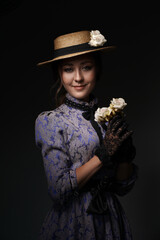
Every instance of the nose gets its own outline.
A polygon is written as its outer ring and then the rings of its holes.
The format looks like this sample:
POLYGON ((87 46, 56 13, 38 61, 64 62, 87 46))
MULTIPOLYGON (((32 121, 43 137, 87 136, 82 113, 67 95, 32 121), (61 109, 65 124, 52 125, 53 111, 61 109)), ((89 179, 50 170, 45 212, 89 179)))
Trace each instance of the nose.
POLYGON ((83 80, 83 76, 80 69, 76 69, 74 79, 76 82, 82 82, 83 80))

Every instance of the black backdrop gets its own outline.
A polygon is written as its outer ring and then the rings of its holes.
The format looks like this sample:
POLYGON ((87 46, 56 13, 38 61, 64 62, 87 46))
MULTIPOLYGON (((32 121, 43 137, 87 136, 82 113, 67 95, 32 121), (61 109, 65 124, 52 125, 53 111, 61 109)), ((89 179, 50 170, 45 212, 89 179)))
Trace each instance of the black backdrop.
POLYGON ((103 58, 105 69, 101 80, 96 87, 95 92, 103 106, 113 97, 124 97, 128 104, 126 110, 130 126, 134 131, 134 142, 137 148, 137 156, 135 161, 139 168, 139 178, 133 190, 126 196, 120 199, 132 226, 133 235, 135 240, 160 240, 160 210, 159 206, 160 198, 159 186, 160 182, 159 171, 160 166, 159 151, 159 85, 159 60, 160 56, 159 15, 156 11, 157 7, 151 4, 141 6, 133 1, 128 1, 128 5, 107 1, 67 1, 63 0, 55 1, 24 1, 2 0, 1 5, 1 19, 0 23, 1 29, 0 47, 1 63, 1 128, 1 181, 3 191, 1 197, 3 201, 1 213, 2 221, 1 239, 32 240, 36 239, 43 220, 52 203, 47 194, 47 187, 41 155, 35 145, 34 138, 34 123, 37 116, 40 112, 53 108, 50 98, 49 91, 52 84, 52 71, 47 67, 37 68, 36 63, 52 57, 53 38, 59 35, 84 29, 93 30, 99 29, 108 39, 109 44, 114 44, 118 46, 116 53, 103 58))

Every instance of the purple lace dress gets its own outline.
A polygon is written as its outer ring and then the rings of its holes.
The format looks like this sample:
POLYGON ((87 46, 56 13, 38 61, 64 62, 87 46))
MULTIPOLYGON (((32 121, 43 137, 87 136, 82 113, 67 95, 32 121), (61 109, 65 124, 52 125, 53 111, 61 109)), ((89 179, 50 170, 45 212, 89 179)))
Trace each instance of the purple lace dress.
MULTIPOLYGON (((41 148, 45 171, 48 183, 48 192, 53 202, 53 206, 48 213, 41 228, 39 239, 48 240, 131 240, 132 236, 129 224, 124 212, 116 196, 117 195, 126 195, 133 187, 137 177, 136 165, 132 177, 126 181, 119 182, 115 179, 113 184, 114 186, 113 191, 106 191, 106 199, 108 210, 106 214, 89 214, 86 211, 92 198, 91 192, 89 190, 78 192, 78 189, 76 175, 76 169, 85 163, 94 156, 94 152, 99 145, 99 138, 91 123, 82 116, 82 110, 77 109, 70 107, 65 104, 63 104, 52 111, 49 111, 41 113, 36 120, 35 130, 37 146, 41 148)), ((84 104, 91 107, 98 102, 97 98, 92 99, 89 103, 76 99, 67 92, 66 96, 68 99, 80 104, 84 104)), ((96 174, 95 178, 100 178, 106 174, 107 174, 107 169, 102 169, 96 174)), ((104 138, 105 131, 99 123, 104 138)))

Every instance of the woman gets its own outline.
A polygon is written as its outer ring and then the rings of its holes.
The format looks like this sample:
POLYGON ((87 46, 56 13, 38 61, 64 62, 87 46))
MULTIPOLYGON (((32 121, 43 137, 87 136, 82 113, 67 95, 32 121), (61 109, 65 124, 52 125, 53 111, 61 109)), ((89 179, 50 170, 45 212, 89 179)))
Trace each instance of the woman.
POLYGON ((99 53, 107 52, 115 47, 107 46, 105 37, 98 31, 82 31, 60 36, 54 40, 54 55, 53 59, 39 64, 52 64, 56 76, 60 84, 56 94, 57 106, 54 110, 41 113, 36 120, 36 143, 41 148, 48 185, 48 191, 53 202, 53 207, 48 213, 42 226, 39 239, 48 240, 54 239, 61 240, 69 239, 80 240, 84 239, 91 240, 128 240, 132 239, 130 227, 124 212, 116 196, 117 195, 124 195, 132 189, 136 179, 136 167, 132 162, 135 156, 135 149, 133 145, 131 136, 132 132, 128 130, 126 122, 122 115, 118 114, 105 124, 97 123, 94 119, 94 115, 95 111, 98 107, 98 100, 92 93, 100 74, 101 67, 99 53))

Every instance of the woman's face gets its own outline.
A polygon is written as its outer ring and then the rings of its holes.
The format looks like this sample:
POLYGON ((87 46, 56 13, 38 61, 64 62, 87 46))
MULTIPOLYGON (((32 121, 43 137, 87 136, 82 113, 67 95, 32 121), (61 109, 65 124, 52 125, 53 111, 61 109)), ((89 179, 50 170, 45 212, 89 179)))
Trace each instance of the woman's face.
POLYGON ((82 55, 75 57, 62 60, 59 66, 59 72, 63 86, 70 95, 78 99, 85 100, 83 101, 87 101, 89 100, 89 96, 93 89, 94 89, 96 81, 97 70, 94 58, 91 54, 84 54, 86 55, 82 55))

